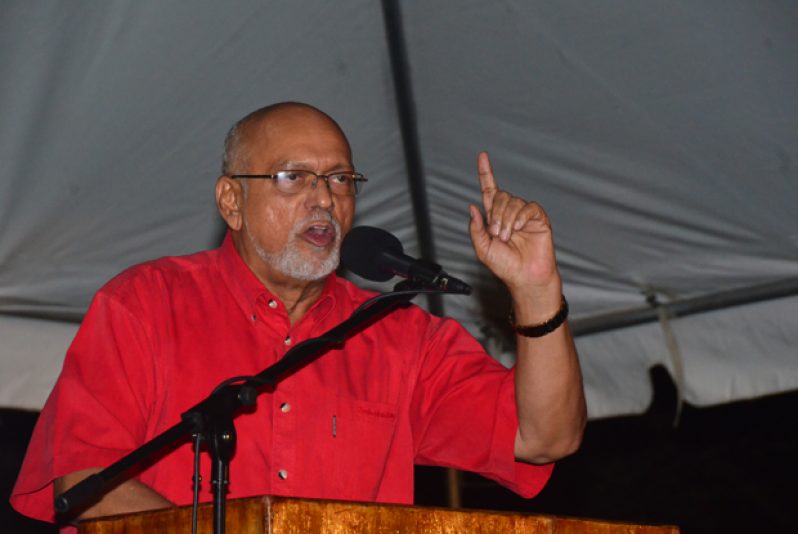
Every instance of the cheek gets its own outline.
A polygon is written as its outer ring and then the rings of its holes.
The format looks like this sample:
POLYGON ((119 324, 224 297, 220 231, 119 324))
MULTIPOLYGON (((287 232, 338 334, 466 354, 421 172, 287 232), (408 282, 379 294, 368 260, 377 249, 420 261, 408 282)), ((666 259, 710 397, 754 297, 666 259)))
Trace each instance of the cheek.
POLYGON ((334 215, 336 219, 341 226, 342 231, 345 235, 348 232, 352 225, 354 214, 354 210, 355 204, 353 199, 347 198, 337 203, 334 211, 334 215))
POLYGON ((281 250, 284 247, 293 223, 293 217, 285 207, 271 203, 265 203, 252 205, 247 218, 247 222, 253 235, 257 236, 259 242, 262 247, 269 251, 281 250))

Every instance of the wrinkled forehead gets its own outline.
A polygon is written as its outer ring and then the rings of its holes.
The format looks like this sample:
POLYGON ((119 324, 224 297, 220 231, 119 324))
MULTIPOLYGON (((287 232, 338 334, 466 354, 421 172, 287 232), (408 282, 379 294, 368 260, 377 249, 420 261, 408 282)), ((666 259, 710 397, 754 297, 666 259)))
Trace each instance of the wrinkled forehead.
POLYGON ((351 165, 352 154, 348 140, 338 124, 322 112, 300 108, 275 111, 248 126, 244 133, 248 150, 253 159, 265 158, 273 163, 288 161, 316 161, 330 166, 351 165))

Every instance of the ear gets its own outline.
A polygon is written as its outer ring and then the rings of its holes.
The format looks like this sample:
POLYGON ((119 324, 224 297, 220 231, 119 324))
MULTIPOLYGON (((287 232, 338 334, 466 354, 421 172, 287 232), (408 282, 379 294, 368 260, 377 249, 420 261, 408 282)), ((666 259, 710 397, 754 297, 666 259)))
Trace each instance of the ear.
POLYGON ((241 229, 243 224, 243 197, 242 186, 240 182, 228 176, 222 175, 217 180, 215 191, 215 195, 217 207, 220 214, 228 226, 233 231, 237 231, 241 229))

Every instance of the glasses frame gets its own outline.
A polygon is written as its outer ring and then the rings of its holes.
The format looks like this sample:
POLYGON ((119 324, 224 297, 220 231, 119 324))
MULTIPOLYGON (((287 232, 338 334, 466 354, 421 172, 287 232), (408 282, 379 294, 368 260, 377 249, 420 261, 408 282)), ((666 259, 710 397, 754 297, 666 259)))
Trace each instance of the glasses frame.
MULTIPOLYGON (((285 169, 276 172, 275 174, 239 174, 229 175, 234 179, 265 179, 276 180, 279 173, 290 172, 299 172, 313 175, 315 178, 310 185, 311 189, 315 189, 320 179, 324 180, 328 190, 331 194, 339 196, 357 196, 360 191, 360 184, 369 180, 362 174, 355 171, 337 172, 326 174, 318 174, 312 171, 301 169, 285 169), (353 177, 354 193, 351 195, 343 195, 339 193, 335 193, 330 186, 329 180, 330 176, 339 175, 341 174, 352 175, 353 177)), ((285 194, 299 194, 308 188, 306 184, 301 190, 294 193, 288 193, 279 191, 285 194)))

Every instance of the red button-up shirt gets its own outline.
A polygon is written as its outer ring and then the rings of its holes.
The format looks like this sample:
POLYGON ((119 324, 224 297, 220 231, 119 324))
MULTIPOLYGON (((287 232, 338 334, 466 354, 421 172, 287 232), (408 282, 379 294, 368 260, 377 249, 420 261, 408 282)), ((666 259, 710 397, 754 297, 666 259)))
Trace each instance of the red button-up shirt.
MULTIPOLYGON (((551 466, 534 466, 514 461, 513 449, 517 425, 512 371, 501 367, 456 321, 437 318, 412 305, 395 311, 279 384, 274 392, 260 395, 256 410, 237 416, 238 447, 230 466, 230 498, 262 494, 399 503, 413 502, 413 463, 446 466, 478 472, 528 497, 538 493, 550 475, 551 466)), ((269 292, 242 261, 228 235, 221 248, 184 257, 165 258, 134 267, 117 276, 98 292, 66 357, 62 373, 41 414, 11 500, 15 508, 26 515, 53 521, 53 479, 89 467, 106 466, 179 421, 180 414, 203 398, 226 377, 256 373, 280 359, 292 345, 321 334, 346 319, 371 294, 332 274, 321 296, 302 319, 291 326, 284 305, 269 292)), ((140 480, 177 504, 191 502, 193 447, 187 442, 138 475, 140 480)), ((209 459, 203 454, 202 471, 208 481, 209 459)), ((206 482, 201 499, 211 500, 210 486, 206 482)))

